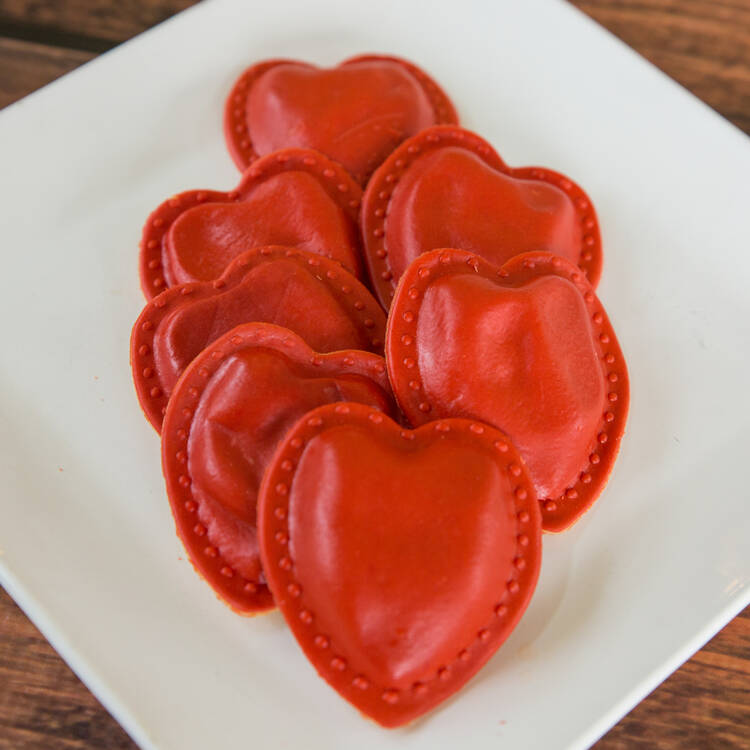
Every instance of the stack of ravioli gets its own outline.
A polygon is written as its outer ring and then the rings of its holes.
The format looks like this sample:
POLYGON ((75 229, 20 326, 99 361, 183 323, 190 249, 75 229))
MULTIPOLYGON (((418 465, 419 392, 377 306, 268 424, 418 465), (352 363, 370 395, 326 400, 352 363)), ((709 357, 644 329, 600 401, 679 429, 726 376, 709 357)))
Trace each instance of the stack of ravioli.
POLYGON ((180 537, 195 569, 223 601, 239 614, 256 614, 278 606, 303 651, 322 677, 361 712, 387 728, 407 724, 459 690, 506 640, 529 604, 540 570, 543 532, 561 532, 577 521, 602 493, 614 464, 624 430, 630 398, 626 365, 610 321, 595 291, 602 269, 602 245, 596 213, 586 193, 568 177, 543 167, 510 168, 481 136, 460 128, 455 108, 443 89, 418 66, 399 58, 368 54, 327 69, 292 60, 267 60, 245 70, 229 93, 224 114, 225 143, 242 174, 234 190, 188 190, 161 203, 145 221, 140 251, 140 279, 147 302, 132 331, 131 362, 138 399, 149 422, 161 435, 166 491, 180 537))

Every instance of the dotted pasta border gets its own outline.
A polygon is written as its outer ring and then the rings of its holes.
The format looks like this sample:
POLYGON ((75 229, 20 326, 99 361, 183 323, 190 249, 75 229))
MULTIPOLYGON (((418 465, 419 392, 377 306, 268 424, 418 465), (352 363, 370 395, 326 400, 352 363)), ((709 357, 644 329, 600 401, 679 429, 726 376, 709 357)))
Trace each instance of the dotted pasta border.
POLYGON ((382 354, 385 332, 386 319, 383 310, 366 287, 335 261, 299 249, 282 246, 265 246, 246 251, 235 258, 220 278, 212 282, 192 282, 171 287, 146 304, 132 328, 130 360, 137 395, 145 416, 159 433, 170 394, 162 381, 154 355, 154 340, 165 318, 198 301, 217 296, 234 288, 242 283, 247 271, 263 263, 291 259, 325 286, 362 333, 369 337, 373 353, 382 354))
POLYGON ((176 386, 170 399, 164 420, 162 436, 162 462, 169 500, 179 536, 195 569, 211 586, 214 591, 236 611, 244 614, 262 611, 273 607, 273 601, 267 586, 263 582, 244 579, 223 558, 218 548, 206 540, 207 528, 197 520, 198 503, 191 490, 192 481, 188 468, 188 442, 195 412, 205 388, 225 359, 243 348, 254 347, 274 349, 296 362, 304 363, 327 374, 353 374, 370 379, 386 393, 391 394, 383 358, 367 352, 351 350, 322 354, 315 352, 298 336, 287 329, 267 323, 248 323, 237 327, 206 348, 186 369, 176 386))
POLYGON ((552 170, 539 167, 509 168, 491 145, 475 133, 451 126, 437 126, 426 129, 398 146, 376 171, 367 186, 362 200, 361 225, 365 259, 375 293, 383 306, 388 308, 394 295, 397 282, 390 264, 387 243, 387 221, 394 190, 411 165, 426 154, 444 147, 461 147, 477 155, 489 166, 499 172, 516 178, 542 181, 561 189, 570 199, 582 227, 582 242, 578 262, 579 269, 585 273, 594 288, 601 274, 602 258, 601 236, 596 213, 590 200, 584 191, 570 179, 552 170))
MULTIPOLYGON (((225 103, 223 125, 226 144, 233 161, 240 170, 245 170, 254 161, 259 158, 253 147, 248 128, 246 109, 248 97, 253 84, 264 74, 278 65, 291 64, 311 69, 317 69, 314 65, 303 61, 288 59, 273 59, 260 62, 248 68, 241 74, 232 87, 225 103)), ((438 84, 422 69, 406 60, 397 57, 378 55, 361 55, 344 60, 337 67, 368 61, 383 61, 392 62, 400 65, 415 78, 428 98, 433 109, 436 124, 458 124, 458 118, 453 103, 438 84)))
POLYGON ((544 531, 562 531, 574 522, 591 506, 603 489, 613 466, 625 426, 629 401, 629 383, 625 361, 610 322, 601 303, 579 269, 568 261, 548 253, 530 253, 516 256, 499 269, 475 254, 455 249, 443 249, 429 252, 416 259, 404 274, 396 292, 386 334, 386 358, 395 398, 411 423, 421 424, 430 419, 433 406, 423 389, 415 343, 420 305, 425 290, 436 278, 453 273, 479 273, 502 284, 504 279, 524 277, 532 278, 553 274, 569 280, 576 285, 586 303, 595 334, 595 342, 607 387, 600 424, 592 438, 594 447, 574 481, 559 498, 541 498, 544 531))
POLYGON ((395 63, 405 68, 418 82, 428 98, 433 109, 436 125, 445 124, 457 125, 459 121, 458 115, 452 101, 437 82, 422 69, 409 61, 399 57, 383 55, 367 54, 345 59, 339 66, 344 66, 361 62, 376 61, 385 61, 395 63))
POLYGON ((246 170, 250 164, 259 158, 252 145, 248 130, 246 118, 246 104, 250 89, 257 79, 276 66, 284 64, 291 64, 312 67, 306 63, 290 59, 271 59, 256 64, 246 69, 234 83, 225 103, 223 126, 226 145, 232 159, 240 171, 246 170))
MULTIPOLYGON (((180 215, 200 204, 207 203, 235 203, 249 198, 254 189, 264 180, 284 172, 302 171, 315 177, 333 200, 347 215, 352 222, 353 234, 359 245, 358 228, 358 214, 362 197, 361 187, 343 167, 319 153, 308 149, 285 149, 258 159, 243 175, 238 187, 228 192, 208 190, 191 190, 180 193, 164 201, 150 214, 143 227, 140 248, 139 271, 143 293, 149 300, 175 283, 165 253, 165 240, 170 228, 180 215)), ((356 269, 348 269, 353 275, 357 276, 356 269)), ((360 248, 356 247, 358 256, 360 248)))
POLYGON ((277 603, 303 649, 326 681, 355 706, 387 726, 399 725, 428 710, 456 690, 480 668, 508 636, 524 612, 534 590, 541 560, 540 512, 531 481, 514 447, 503 433, 487 425, 464 419, 450 419, 433 422, 414 430, 404 429, 378 411, 360 404, 343 403, 319 407, 302 418, 278 447, 262 482, 259 503, 259 522, 261 553, 269 583, 276 596, 277 603), (385 428, 405 441, 436 439, 458 433, 493 453, 510 479, 516 522, 516 547, 511 575, 494 603, 488 606, 487 622, 479 627, 473 641, 456 649, 455 659, 413 683, 408 690, 399 690, 391 685, 378 685, 358 668, 328 634, 317 629, 314 608, 306 602, 303 589, 295 574, 295 564, 290 551, 289 504, 296 468, 308 442, 326 430, 344 424, 363 424, 372 428, 385 428))

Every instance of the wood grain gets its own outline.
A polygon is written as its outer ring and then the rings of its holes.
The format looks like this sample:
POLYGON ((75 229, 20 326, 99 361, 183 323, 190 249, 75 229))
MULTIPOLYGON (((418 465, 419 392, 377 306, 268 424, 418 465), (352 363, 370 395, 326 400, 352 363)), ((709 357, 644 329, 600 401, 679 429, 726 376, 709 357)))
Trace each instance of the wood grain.
POLYGON ((174 14, 194 4, 196 0, 0 0, 0 36, 8 34, 8 29, 14 29, 13 36, 22 36, 32 41, 45 41, 47 35, 59 40, 60 35, 68 35, 75 41, 69 45, 99 51, 115 45, 153 26, 174 14))
MULTIPOLYGON (((750 614, 749 607, 626 717, 595 746, 595 750, 630 750, 634 747, 688 750, 746 750, 750 745, 750 614)), ((0 588, 0 749, 5 750, 86 750, 93 748, 112 750, 137 750, 136 746, 59 657, 54 650, 4 591, 0 588)))
POLYGON ((0 37, 0 109, 57 78, 94 57, 93 53, 49 46, 25 41, 0 37))
MULTIPOLYGON (((750 0, 572 0, 573 3, 745 131, 750 134, 750 0)), ((750 607, 676 672, 595 745, 596 750, 628 750, 636 748, 695 750, 750 750, 750 607)), ((80 682, 7 595, 0 588, 0 750, 136 749, 134 744, 80 682)), ((194 0, 0 0, 0 107, 14 101, 105 50, 192 4, 194 0)))
POLYGON ((653 63, 750 135, 750 0, 573 0, 573 4, 596 20, 653 63))
POLYGON ((136 750, 136 746, 60 658, 49 644, 4 591, 0 588, 0 747, 4 750, 80 750, 98 748, 109 750, 136 750))
POLYGON ((748 608, 640 704, 594 746, 596 750, 629 750, 634 747, 653 748, 678 748, 682 750, 747 750, 750 746, 750 608, 748 608))

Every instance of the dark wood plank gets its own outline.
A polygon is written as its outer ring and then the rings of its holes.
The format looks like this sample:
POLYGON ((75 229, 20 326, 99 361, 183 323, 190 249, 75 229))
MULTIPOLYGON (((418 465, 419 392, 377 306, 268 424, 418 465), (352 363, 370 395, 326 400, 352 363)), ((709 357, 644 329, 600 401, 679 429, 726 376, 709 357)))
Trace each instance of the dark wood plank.
MULTIPOLYGON (((574 4, 610 30, 745 131, 750 133, 750 2, 745 0, 571 0, 574 4)), ((32 41, 46 41, 65 46, 101 51, 136 34, 193 4, 194 0, 66 0, 0 0, 0 35, 19 37, 32 41)))
POLYGON ((629 750, 634 747, 653 748, 678 748, 682 750, 747 750, 750 746, 750 607, 729 624, 710 642, 641 703, 594 746, 596 750, 629 750))
POLYGON ((100 46, 108 47, 123 41, 147 29, 195 3, 196 0, 0 0, 0 35, 21 37, 31 41, 60 43, 60 35, 69 35, 74 43, 67 45, 90 49, 93 40, 94 51, 103 51, 100 46))
POLYGON ((750 0, 570 0, 573 4, 603 25, 653 63, 750 135, 750 0))
MULTIPOLYGON (((668 679, 595 746, 596 750, 629 750, 635 746, 651 748, 679 748, 683 750, 745 750, 750 744, 750 607, 727 626, 694 657, 668 679)), ((59 657, 43 637, 4 591, 0 588, 0 748, 18 750, 86 750, 93 748, 120 750, 136 750, 136 746, 59 657)))
POLYGON ((66 73, 94 57, 93 53, 47 46, 19 40, 0 38, 0 109, 66 73))
POLYGON ((0 587, 0 747, 4 750, 80 750, 98 748, 109 750, 135 750, 136 746, 60 658, 49 644, 4 591, 0 587))
MULTIPOLYGON (((571 0, 576 5, 740 127, 750 134, 750 0, 571 0)), ((749 608, 656 690, 596 745, 597 750, 626 750, 635 747, 721 750, 750 748, 750 612, 749 608)), ((0 590, 0 749, 39 750, 136 747, 61 660, 5 593, 0 590)), ((190 5, 192 0, 0 0, 0 108, 107 49, 190 5)))

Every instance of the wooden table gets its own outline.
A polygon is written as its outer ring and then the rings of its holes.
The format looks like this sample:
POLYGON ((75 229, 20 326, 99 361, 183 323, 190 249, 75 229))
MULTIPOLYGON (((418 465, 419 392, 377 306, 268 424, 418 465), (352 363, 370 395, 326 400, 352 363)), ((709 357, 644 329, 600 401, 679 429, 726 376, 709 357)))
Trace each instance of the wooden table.
MULTIPOLYGON (((578 6, 750 135, 750 0, 573 0, 578 6)), ((708 750, 723 748, 750 748, 750 609, 746 610, 636 708, 596 745, 597 750, 639 747, 708 750)), ((69 669, 8 596, 0 588, 0 748, 54 750, 58 748, 134 748, 133 743, 69 669)), ((0 108, 10 103, 191 4, 195 0, 0 0, 0 108)))

